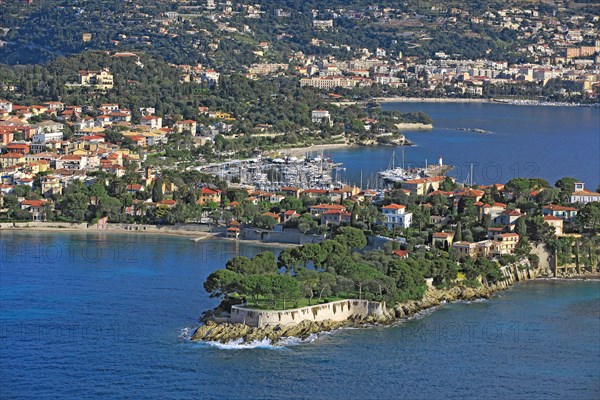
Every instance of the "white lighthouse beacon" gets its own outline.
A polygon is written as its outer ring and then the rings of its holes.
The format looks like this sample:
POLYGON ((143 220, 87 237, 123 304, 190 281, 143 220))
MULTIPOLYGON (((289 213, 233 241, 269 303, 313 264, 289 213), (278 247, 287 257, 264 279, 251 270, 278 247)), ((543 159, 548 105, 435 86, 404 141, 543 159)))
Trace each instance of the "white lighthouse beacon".
POLYGON ((440 154, 439 161, 439 166, 442 166, 443 164, 443 159, 441 155, 440 154))

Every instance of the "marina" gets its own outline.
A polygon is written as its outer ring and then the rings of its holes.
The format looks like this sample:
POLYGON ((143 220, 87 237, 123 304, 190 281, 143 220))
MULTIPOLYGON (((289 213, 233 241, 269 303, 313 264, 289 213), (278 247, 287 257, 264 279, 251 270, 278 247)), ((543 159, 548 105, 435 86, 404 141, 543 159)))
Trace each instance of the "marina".
POLYGON ((345 170, 341 163, 336 163, 328 156, 321 152, 320 155, 300 157, 291 156, 271 157, 264 157, 260 156, 252 159, 240 160, 234 160, 222 163, 209 165, 197 168, 199 171, 217 176, 230 184, 249 185, 258 190, 277 191, 284 187, 293 187, 319 189, 330 189, 342 186, 343 182, 338 179, 338 175, 345 170))
POLYGON ((361 188, 370 189, 385 189, 393 186, 397 183, 413 179, 427 178, 445 175, 453 166, 444 165, 441 156, 437 164, 428 165, 425 159, 425 167, 413 167, 404 162, 403 156, 401 163, 397 164, 395 150, 387 168, 365 178, 361 177, 359 182, 350 182, 346 176, 346 168, 343 163, 335 162, 331 156, 322 152, 318 155, 305 154, 304 157, 288 156, 266 157, 260 156, 255 158, 243 160, 233 160, 221 163, 212 164, 196 168, 199 171, 217 176, 231 185, 250 186, 257 190, 276 192, 285 187, 296 187, 304 189, 330 189, 342 187, 346 185, 357 185, 361 188))

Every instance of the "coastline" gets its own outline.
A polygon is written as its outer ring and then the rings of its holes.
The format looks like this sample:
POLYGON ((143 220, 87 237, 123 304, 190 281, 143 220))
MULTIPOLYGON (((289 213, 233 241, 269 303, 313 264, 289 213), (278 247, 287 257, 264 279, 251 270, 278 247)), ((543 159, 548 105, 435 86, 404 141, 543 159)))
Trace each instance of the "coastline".
POLYGON ((32 227, 29 223, 23 222, 16 226, 6 226, 10 223, 4 223, 0 224, 0 232, 6 231, 17 232, 69 232, 92 233, 107 233, 130 234, 162 234, 176 236, 186 236, 193 237, 197 240, 206 239, 217 236, 221 232, 196 231, 181 229, 174 229, 167 226, 146 225, 140 224, 133 224, 127 225, 132 228, 135 227, 139 229, 130 229, 120 226, 111 226, 110 224, 104 229, 100 229, 94 225, 89 226, 85 223, 79 224, 55 222, 50 222, 36 223, 32 227))
POLYGON ((273 248, 284 248, 300 246, 300 244, 272 242, 262 242, 257 240, 233 238, 225 237, 222 232, 202 231, 169 228, 169 226, 163 226, 136 224, 132 224, 129 226, 143 229, 128 229, 120 227, 108 225, 108 229, 99 229, 94 226, 85 227, 86 224, 74 224, 80 226, 74 226, 68 223, 48 223, 48 226, 8 226, 4 223, 0 225, 0 234, 3 232, 59 232, 111 234, 135 234, 148 235, 189 237, 191 241, 213 240, 242 243, 248 245, 259 246, 273 248))
MULTIPOLYGON (((249 345, 254 342, 267 339, 274 345, 291 337, 305 340, 314 335, 343 328, 365 328, 373 326, 392 326, 404 320, 412 318, 428 310, 434 309, 443 304, 460 301, 471 301, 491 298, 494 293, 507 289, 509 285, 500 284, 475 288, 458 286, 448 289, 438 289, 432 288, 427 291, 421 300, 410 300, 396 304, 393 308, 389 308, 384 316, 351 317, 342 321, 325 320, 321 321, 304 320, 294 325, 272 325, 260 327, 253 327, 240 323, 231 323, 221 319, 211 317, 207 318, 205 324, 198 327, 190 337, 190 341, 213 342, 224 344, 235 342, 242 345, 249 345)), ((285 311, 293 313, 294 309, 285 311)))
POLYGON ((592 104, 586 104, 562 102, 543 101, 533 100, 488 99, 482 98, 437 98, 415 97, 385 97, 381 98, 374 98, 371 100, 379 104, 392 103, 450 103, 493 104, 509 105, 522 106, 534 106, 557 107, 593 107, 598 105, 592 104))
MULTIPOLYGON (((205 324, 196 328, 188 340, 208 343, 229 344, 252 347, 253 343, 267 341, 273 346, 284 345, 289 338, 295 338, 302 341, 311 339, 320 334, 346 328, 367 328, 375 326, 396 326, 403 321, 418 317, 443 305, 458 302, 469 302, 491 298, 500 292, 507 290, 525 281, 545 281, 549 280, 570 281, 598 281, 599 273, 593 273, 567 278, 551 278, 543 276, 536 277, 534 270, 526 270, 526 273, 515 271, 506 276, 507 280, 492 285, 473 288, 458 285, 448 289, 429 288, 421 300, 409 300, 389 308, 384 316, 353 316, 343 321, 335 320, 324 320, 318 321, 304 320, 294 325, 270 325, 259 327, 253 327, 240 323, 232 323, 226 318, 209 316, 204 318, 205 324)), ((287 312, 293 312, 297 309, 288 309, 287 312)))
POLYGON ((282 154, 290 156, 302 156, 307 153, 314 152, 319 152, 323 150, 327 150, 348 148, 357 147, 356 145, 348 143, 333 143, 331 144, 325 144, 315 145, 303 147, 296 147, 281 149, 277 151, 282 154))

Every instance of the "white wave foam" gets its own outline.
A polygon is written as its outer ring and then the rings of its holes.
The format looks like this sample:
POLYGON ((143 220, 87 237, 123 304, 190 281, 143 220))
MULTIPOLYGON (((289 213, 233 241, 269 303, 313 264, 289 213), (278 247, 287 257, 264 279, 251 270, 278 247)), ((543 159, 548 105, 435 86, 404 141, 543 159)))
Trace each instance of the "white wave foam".
POLYGON ((459 302, 461 302, 465 304, 478 303, 486 302, 490 299, 482 298, 478 298, 480 299, 470 300, 464 300, 459 302))
POLYGON ((191 329, 187 327, 183 328, 182 328, 179 335, 179 338, 185 340, 189 340, 191 337, 191 329))
POLYGON ((275 349, 279 347, 279 346, 272 344, 271 340, 267 338, 260 340, 256 340, 248 343, 244 342, 243 337, 226 343, 214 342, 210 341, 205 343, 210 346, 226 350, 232 350, 255 349, 259 348, 264 349, 275 349))

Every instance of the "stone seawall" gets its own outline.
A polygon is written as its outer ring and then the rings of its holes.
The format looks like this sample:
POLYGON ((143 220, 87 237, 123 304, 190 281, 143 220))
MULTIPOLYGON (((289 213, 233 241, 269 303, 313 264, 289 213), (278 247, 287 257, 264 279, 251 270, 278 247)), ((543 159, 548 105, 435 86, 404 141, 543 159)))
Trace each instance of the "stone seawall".
POLYGON ((363 300, 341 300, 339 301, 294 309, 277 311, 258 310, 239 306, 232 306, 230 322, 244 324, 253 327, 259 327, 280 325, 289 326, 295 325, 304 321, 319 322, 328 320, 333 321, 345 321, 351 318, 362 318, 371 316, 378 317, 382 317, 386 315, 386 310, 385 303, 363 300))

